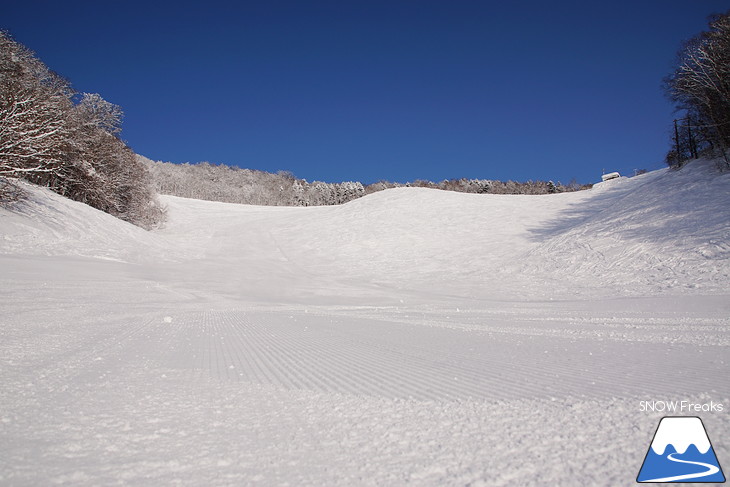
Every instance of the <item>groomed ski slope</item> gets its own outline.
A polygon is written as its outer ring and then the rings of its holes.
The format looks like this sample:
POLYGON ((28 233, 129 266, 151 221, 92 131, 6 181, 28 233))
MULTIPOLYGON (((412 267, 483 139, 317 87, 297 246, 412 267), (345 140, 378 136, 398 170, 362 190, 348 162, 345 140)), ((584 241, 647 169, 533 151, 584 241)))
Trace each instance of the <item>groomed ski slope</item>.
POLYGON ((170 215, 165 229, 147 232, 42 189, 26 186, 30 199, 0 211, 0 482, 5 485, 577 485, 631 485, 634 481, 662 413, 641 411, 640 401, 688 401, 699 404, 724 404, 723 412, 700 412, 721 465, 730 455, 730 326, 730 174, 718 174, 713 162, 698 161, 677 172, 663 170, 598 185, 589 191, 545 196, 472 195, 413 188, 386 190, 337 207, 286 208, 245 206, 162 196, 170 215))

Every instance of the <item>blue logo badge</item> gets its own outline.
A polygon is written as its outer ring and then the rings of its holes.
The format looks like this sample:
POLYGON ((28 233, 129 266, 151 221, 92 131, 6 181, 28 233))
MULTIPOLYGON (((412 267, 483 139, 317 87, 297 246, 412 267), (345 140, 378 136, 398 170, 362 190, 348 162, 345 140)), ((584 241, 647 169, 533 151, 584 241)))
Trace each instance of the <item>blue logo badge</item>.
POLYGON ((726 480, 700 417, 663 417, 660 422, 649 448, 637 478, 637 482, 671 483, 676 482, 722 483, 726 480))

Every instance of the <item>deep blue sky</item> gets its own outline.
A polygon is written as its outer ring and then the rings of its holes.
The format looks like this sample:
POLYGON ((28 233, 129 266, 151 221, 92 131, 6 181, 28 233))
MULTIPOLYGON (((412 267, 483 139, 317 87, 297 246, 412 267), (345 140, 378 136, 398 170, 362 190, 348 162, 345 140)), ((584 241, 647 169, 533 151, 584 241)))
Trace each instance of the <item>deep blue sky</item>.
POLYGON ((681 41, 707 28, 707 15, 730 9, 728 0, 498 1, 301 1, 219 2, 149 1, 85 2, 55 1, 6 1, 0 8, 0 26, 35 52, 52 69, 69 79, 77 91, 98 93, 125 110, 123 137, 135 151, 152 159, 179 162, 207 161, 270 171, 287 170, 310 181, 443 179, 460 177, 514 180, 539 179, 597 181, 603 170, 630 172, 637 168, 660 168, 667 149, 673 108, 660 92, 661 79, 668 74, 681 41))

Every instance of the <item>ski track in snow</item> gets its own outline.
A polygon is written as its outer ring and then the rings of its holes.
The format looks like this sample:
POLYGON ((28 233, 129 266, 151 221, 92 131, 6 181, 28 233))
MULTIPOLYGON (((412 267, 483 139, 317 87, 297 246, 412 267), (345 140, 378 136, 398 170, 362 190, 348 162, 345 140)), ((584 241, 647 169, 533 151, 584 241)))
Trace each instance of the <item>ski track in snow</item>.
MULTIPOLYGON (((597 344, 553 338, 535 340, 536 334, 515 337, 504 332, 478 334, 441 328, 356 318, 329 318, 281 313, 254 313, 235 311, 217 312, 177 316, 159 343, 154 340, 154 352, 163 363, 198 364, 194 369, 219 380, 238 381, 242 380, 297 389, 422 400, 482 398, 502 399, 566 394, 593 398, 667 390, 671 386, 694 392, 702 392, 713 388, 715 374, 724 370, 692 359, 695 349, 687 346, 641 345, 643 351, 656 349, 646 361, 636 355, 637 346, 619 342, 597 344), (662 372, 677 361, 687 362, 677 376, 663 376, 662 372), (175 348, 166 351, 166 343, 175 348), (622 355, 627 361, 617 361, 622 355), (181 349, 177 344, 187 342, 181 349)), ((724 359, 723 349, 713 347, 703 352, 708 360, 718 364, 724 359)))
POLYGON ((689 400, 696 403, 723 403, 726 412, 702 414, 720 462, 730 453, 729 396, 730 284, 727 175, 714 176, 708 164, 672 175, 664 171, 600 186, 592 191, 543 197, 463 195, 415 189, 382 192, 335 208, 259 208, 165 197, 171 218, 168 227, 152 234, 41 190, 30 189, 31 199, 0 216, 0 485, 171 485, 612 485, 633 483, 661 412, 639 412, 639 400, 689 400))

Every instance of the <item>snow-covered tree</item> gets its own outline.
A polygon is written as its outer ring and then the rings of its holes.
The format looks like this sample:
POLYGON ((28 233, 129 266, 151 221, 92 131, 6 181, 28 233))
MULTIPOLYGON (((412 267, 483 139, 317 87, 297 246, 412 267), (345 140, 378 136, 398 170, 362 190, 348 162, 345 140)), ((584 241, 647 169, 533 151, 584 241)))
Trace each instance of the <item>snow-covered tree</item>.
POLYGON ((0 32, 0 176, 21 177, 43 181, 59 173, 60 168, 68 163, 65 143, 68 138, 67 112, 72 105, 69 99, 71 90, 67 82, 49 70, 26 48, 13 40, 5 33, 0 32))
POLYGON ((5 33, 0 32, 0 177, 21 177, 32 182, 45 185, 64 196, 80 201, 125 220, 146 227, 155 226, 163 220, 164 213, 151 186, 151 179, 144 166, 137 161, 133 153, 118 137, 121 127, 122 109, 96 94, 82 94, 77 104, 73 102, 77 97, 67 81, 51 71, 26 48, 13 40, 5 33))

